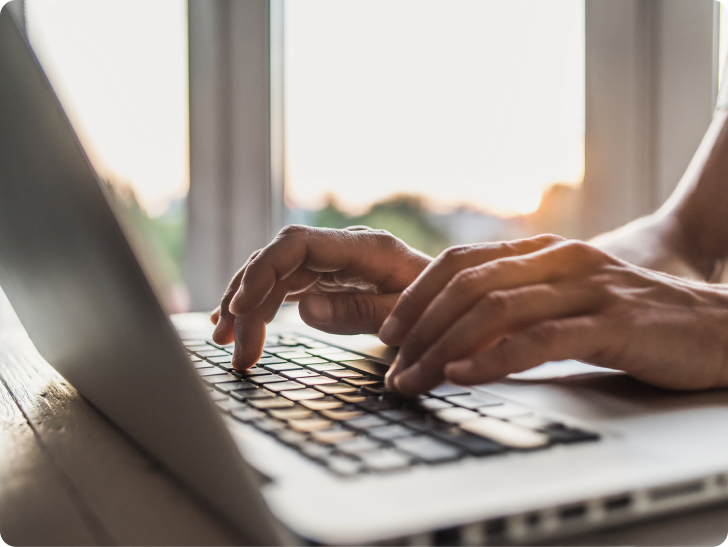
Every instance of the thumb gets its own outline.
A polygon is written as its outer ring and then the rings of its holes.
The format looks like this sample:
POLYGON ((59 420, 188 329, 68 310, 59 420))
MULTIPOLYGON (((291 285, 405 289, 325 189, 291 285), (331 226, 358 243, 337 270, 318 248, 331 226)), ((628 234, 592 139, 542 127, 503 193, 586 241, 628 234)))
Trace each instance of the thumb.
POLYGON ((361 292, 343 292, 321 293, 308 293, 299 301, 299 314, 306 324, 323 331, 334 334, 376 334, 384 321, 394 307, 401 293, 378 294, 361 292))

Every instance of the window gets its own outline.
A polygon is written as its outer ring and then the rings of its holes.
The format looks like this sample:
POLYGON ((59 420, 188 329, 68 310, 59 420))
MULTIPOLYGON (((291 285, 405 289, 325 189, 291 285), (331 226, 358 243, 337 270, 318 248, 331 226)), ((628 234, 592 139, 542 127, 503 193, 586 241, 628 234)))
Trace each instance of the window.
POLYGON ((333 227, 362 224, 388 229, 425 252, 435 254, 452 244, 520 237, 548 231, 572 237, 580 236, 579 191, 584 169, 584 0, 339 0, 286 1, 285 6, 285 77, 286 193, 287 221, 333 227))
POLYGON ((117 199, 128 234, 167 308, 172 312, 187 311, 188 301, 181 271, 185 229, 185 200, 189 184, 188 156, 187 43, 187 9, 185 0, 107 0, 100 2, 85 0, 25 0, 26 25, 31 43, 68 114, 95 168, 117 199))

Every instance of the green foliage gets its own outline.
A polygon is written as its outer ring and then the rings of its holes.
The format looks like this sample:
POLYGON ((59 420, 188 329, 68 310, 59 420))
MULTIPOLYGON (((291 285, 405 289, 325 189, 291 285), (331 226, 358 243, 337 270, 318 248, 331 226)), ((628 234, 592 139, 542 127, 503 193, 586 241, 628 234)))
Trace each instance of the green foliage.
POLYGON ((312 225, 320 227, 337 228, 343 228, 354 225, 364 225, 374 228, 387 230, 413 247, 432 256, 437 255, 449 245, 448 235, 431 221, 426 207, 421 197, 400 194, 374 204, 366 213, 358 216, 351 216, 339 208, 335 200, 330 196, 325 207, 317 212, 313 218, 312 225))

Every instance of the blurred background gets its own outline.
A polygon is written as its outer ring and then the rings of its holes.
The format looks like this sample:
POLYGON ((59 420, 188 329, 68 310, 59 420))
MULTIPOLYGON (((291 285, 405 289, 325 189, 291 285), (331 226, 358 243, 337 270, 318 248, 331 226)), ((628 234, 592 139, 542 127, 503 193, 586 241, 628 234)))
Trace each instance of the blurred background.
MULTIPOLYGON (((359 224, 386 229, 431 256, 454 244, 517 238, 547 232, 575 238, 584 237, 582 184, 585 170, 585 0, 283 0, 280 4, 283 20, 283 222, 338 228, 359 224)), ((188 199, 190 184, 189 59, 188 6, 186 0, 25 0, 26 26, 32 43, 94 165, 116 203, 119 214, 168 311, 179 312, 205 307, 186 281, 185 260, 188 236, 188 199)), ((726 54, 725 16, 720 17, 719 67, 726 54)))

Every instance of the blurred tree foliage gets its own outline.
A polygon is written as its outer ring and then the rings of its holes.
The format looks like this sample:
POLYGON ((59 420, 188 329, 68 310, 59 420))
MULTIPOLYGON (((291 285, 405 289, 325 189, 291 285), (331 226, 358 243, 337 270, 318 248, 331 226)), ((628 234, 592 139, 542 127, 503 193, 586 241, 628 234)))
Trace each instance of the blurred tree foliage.
POLYGON ((343 228, 355 225, 364 225, 374 228, 387 230, 404 241, 411 246, 434 257, 449 246, 449 239, 446 233, 432 222, 428 210, 421 197, 401 194, 376 203, 362 215, 354 216, 348 214, 339 207, 334 197, 330 195, 325 206, 314 214, 312 226, 335 228, 343 228))
POLYGON ((129 186, 104 180, 102 186, 127 237, 149 280, 169 312, 185 311, 178 299, 178 289, 183 285, 182 266, 185 245, 186 229, 186 209, 183 201, 175 202, 164 214, 157 217, 150 217, 140 204, 134 190, 129 186))

